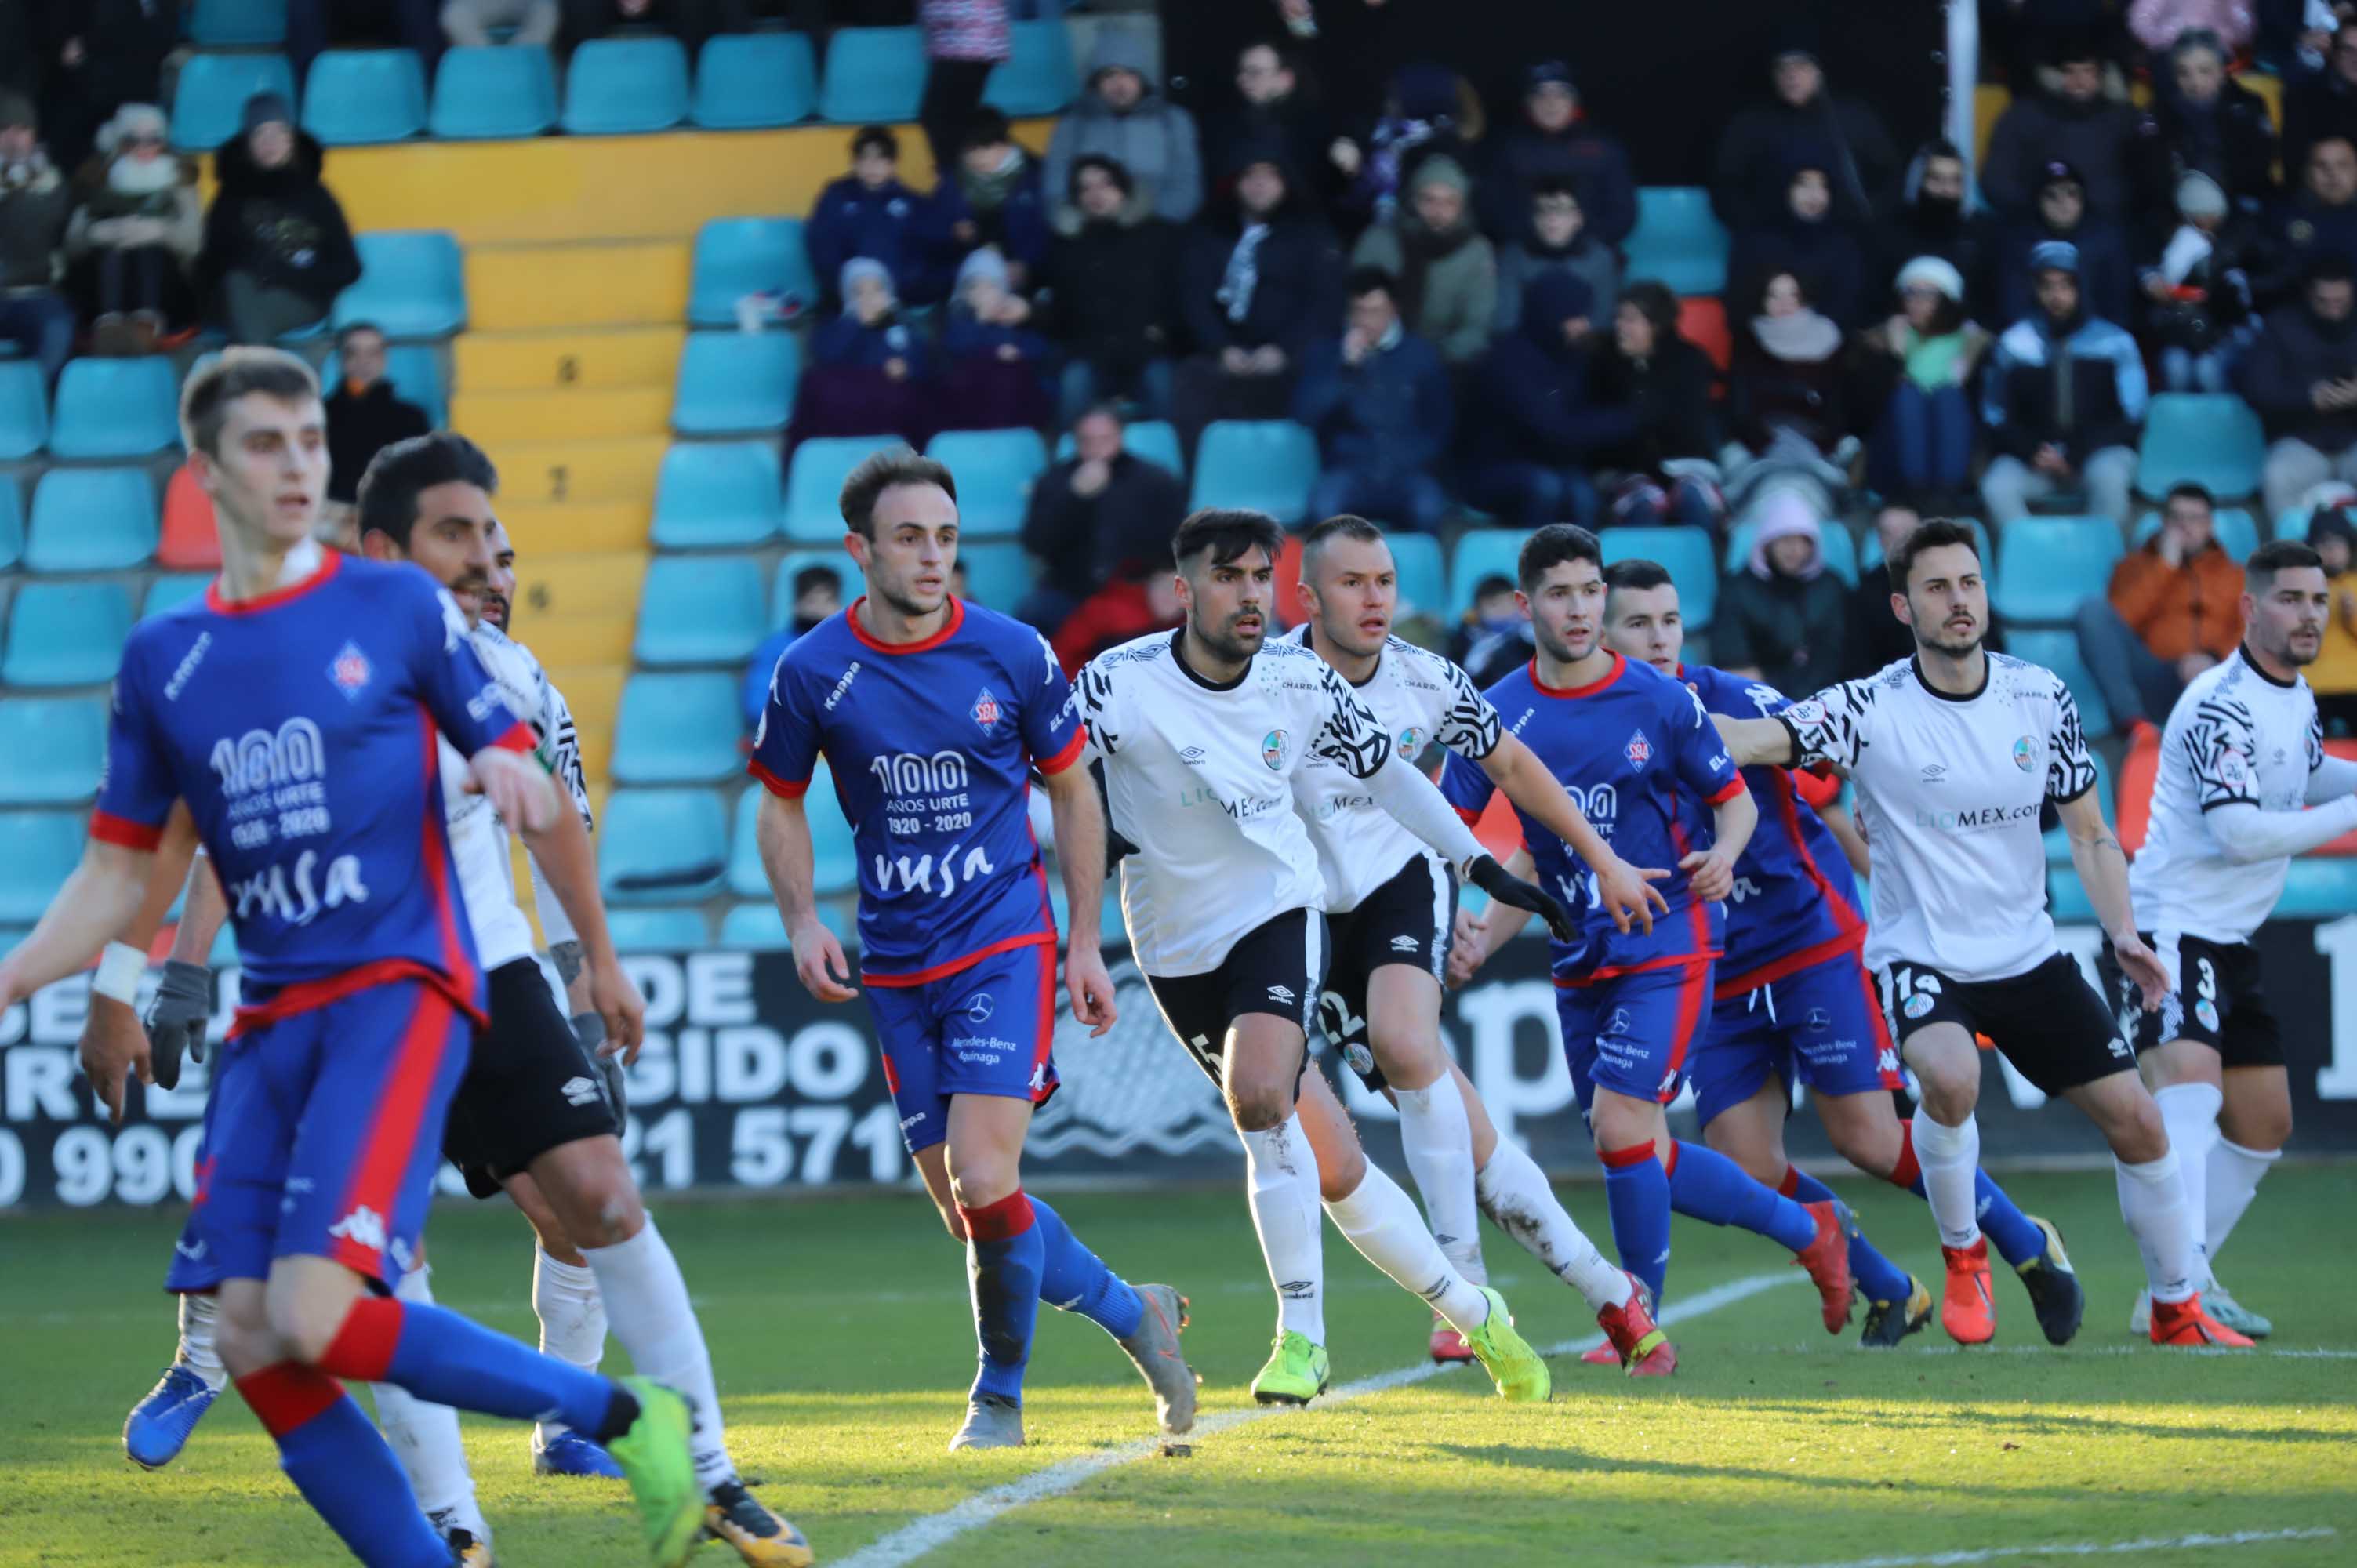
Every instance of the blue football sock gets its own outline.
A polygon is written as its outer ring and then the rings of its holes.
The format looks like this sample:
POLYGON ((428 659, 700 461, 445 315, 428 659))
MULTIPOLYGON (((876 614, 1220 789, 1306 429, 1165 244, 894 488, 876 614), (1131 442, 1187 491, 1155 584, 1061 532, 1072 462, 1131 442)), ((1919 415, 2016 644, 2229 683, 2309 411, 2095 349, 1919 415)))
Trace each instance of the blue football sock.
POLYGON ((318 1369, 345 1379, 393 1384, 428 1402, 520 1420, 556 1419, 600 1442, 619 1433, 607 1428, 619 1387, 596 1373, 585 1371, 436 1305, 366 1296, 354 1303, 318 1369))
POLYGON ((1675 1212, 1721 1225, 1736 1226, 1770 1238, 1797 1253, 1816 1239, 1816 1220, 1799 1204, 1753 1179, 1734 1162, 1704 1145, 1680 1141, 1676 1144, 1674 1166, 1669 1174, 1670 1202, 1675 1212))
POLYGON ((448 1568, 449 1549, 420 1510, 409 1481, 389 1447, 357 1403, 326 1374, 288 1361, 238 1380, 240 1391, 277 1443, 283 1471, 359 1561, 371 1568, 448 1568))
MULTIPOLYGON (((1905 1301, 1910 1294, 1909 1275, 1878 1252, 1858 1230, 1853 1228, 1848 1238, 1848 1254, 1852 1274, 1857 1286, 1869 1301, 1905 1301)), ((1789 1165, 1782 1195, 1804 1204, 1834 1200, 1835 1195, 1822 1181, 1789 1165)))
POLYGON ((1980 1226, 2005 1261, 2017 1267, 2042 1254, 2046 1246, 2045 1236, 1984 1170, 1975 1172, 1976 1207, 1980 1226))
POLYGON ((1053 1208, 1034 1195, 1028 1201, 1044 1251, 1039 1277, 1039 1298, 1049 1305, 1086 1317, 1119 1340, 1135 1333, 1144 1307, 1135 1291, 1080 1241, 1053 1208))
POLYGON ((1608 1208, 1617 1253, 1622 1267, 1644 1284, 1658 1306, 1663 1295, 1671 1245, 1671 1185, 1650 1143, 1628 1148, 1599 1152, 1604 1167, 1608 1208))
POLYGON ((969 1273, 981 1365, 972 1391, 1019 1402, 1040 1297, 1045 1245, 1033 1208, 1020 1188, 1006 1198, 980 1208, 960 1208, 968 1234, 969 1273))

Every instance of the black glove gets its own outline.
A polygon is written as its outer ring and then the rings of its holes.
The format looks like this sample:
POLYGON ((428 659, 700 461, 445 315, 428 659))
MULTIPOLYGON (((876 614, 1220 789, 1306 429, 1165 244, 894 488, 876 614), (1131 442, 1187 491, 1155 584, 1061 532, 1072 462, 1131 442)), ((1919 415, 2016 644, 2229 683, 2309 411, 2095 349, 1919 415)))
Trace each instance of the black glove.
POLYGON ((201 1063, 204 1059, 211 1005, 211 972, 207 966, 170 959, 165 965, 160 983, 143 1021, 149 1039, 155 1084, 167 1090, 176 1088, 180 1076, 182 1053, 201 1063))
POLYGON ((619 1057, 603 1055, 600 1049, 608 1038, 603 1015, 594 1011, 576 1015, 570 1019, 578 1043, 588 1063, 602 1082, 618 1127, 625 1121, 627 1110, 624 1071, 619 1057))
POLYGON ((1510 875, 1493 857, 1484 854, 1471 864, 1467 879, 1485 891, 1494 901, 1537 914, 1545 923, 1556 940, 1568 944, 1577 940, 1577 929, 1559 902, 1540 886, 1510 875))

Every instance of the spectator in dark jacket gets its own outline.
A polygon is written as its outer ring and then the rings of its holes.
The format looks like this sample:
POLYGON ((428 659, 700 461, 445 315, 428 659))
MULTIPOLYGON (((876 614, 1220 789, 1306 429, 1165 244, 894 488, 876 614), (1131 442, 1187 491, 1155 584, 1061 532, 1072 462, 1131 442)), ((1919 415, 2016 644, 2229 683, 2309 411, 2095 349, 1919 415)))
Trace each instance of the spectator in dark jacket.
POLYGON ((1469 365, 1487 349, 1496 316, 1497 263, 1493 249, 1473 222, 1469 182, 1456 159, 1436 155, 1420 162, 1408 180, 1406 198, 1388 220, 1368 228, 1351 252, 1352 265, 1383 270, 1397 279, 1397 305, 1412 333, 1430 342, 1451 367, 1469 365))
POLYGON ((1499 338, 1478 370, 1465 431, 1466 493, 1479 506, 1500 516, 1508 526, 1534 528, 1567 521, 1592 527, 1599 513, 1599 495, 1590 473, 1593 452, 1604 444, 1628 441, 1637 427, 1631 410, 1600 405, 1593 390, 1595 327, 1592 292, 1585 282, 1563 271, 1542 274, 1528 285, 1518 332, 1499 338))
MULTIPOLYGON (((860 256, 881 263, 890 274, 896 298, 917 305, 938 300, 942 285, 933 260, 936 227, 931 204, 899 179, 898 136, 886 125, 866 125, 856 132, 851 144, 852 173, 824 187, 805 222, 804 236, 812 269, 823 291, 832 289, 847 262, 860 256)), ((841 300, 829 294, 825 304, 839 306, 841 300)))
POLYGON ((1189 113, 1162 97, 1148 72, 1146 52, 1132 30, 1107 27, 1100 32, 1082 98, 1060 118, 1049 142, 1044 174, 1048 190, 1066 191, 1074 160, 1092 153, 1114 158, 1128 170, 1157 216, 1182 224, 1195 217, 1204 202, 1203 170, 1196 124, 1189 113))
POLYGON ((1571 71, 1562 60, 1546 60, 1532 66, 1526 74, 1523 123, 1498 134, 1481 179, 1480 213, 1483 226, 1501 244, 1520 235, 1539 185, 1567 182, 1577 196, 1589 234, 1607 247, 1618 248, 1633 230, 1637 218, 1636 187, 1625 151, 1618 140, 1586 124, 1571 71))
POLYGON ((1074 161, 1070 209, 1049 249, 1038 300, 1039 329, 1055 341, 1065 356, 1060 418, 1068 425, 1091 405, 1105 399, 1123 399, 1135 404, 1143 417, 1158 418, 1168 413, 1176 329, 1174 317, 1180 232, 1139 202, 1126 171, 1110 158, 1092 154, 1074 161))
POLYGON ((1178 307, 1196 352, 1176 372, 1172 414, 1189 451, 1204 425, 1218 419, 1266 419, 1286 417, 1300 358, 1317 335, 1340 314, 1338 285, 1343 270, 1332 234, 1318 217, 1291 199, 1292 177, 1272 149, 1244 154, 1232 209, 1197 224, 1184 243, 1178 307))
POLYGON ((948 239, 950 257, 959 260, 980 247, 994 247, 1006 262, 1014 289, 1028 292, 1045 256, 1050 232, 1039 164, 1014 140, 1006 115, 986 106, 975 113, 964 135, 957 165, 942 177, 932 200, 932 226, 948 239))
POLYGON ((1840 324, 1817 307, 1804 283, 1791 271, 1770 273, 1741 304, 1748 315, 1737 327, 1730 374, 1729 413, 1735 439, 1757 459, 1808 462, 1831 456, 1849 431, 1845 338, 1840 324))
POLYGON ((73 310, 58 286, 59 253, 72 208, 71 190, 39 140, 32 100, 16 91, 0 91, 0 340, 14 342, 40 360, 47 377, 53 379, 70 355, 77 325, 73 310))
POLYGON ((1543 272, 1562 271, 1581 278, 1591 288, 1597 322, 1609 318, 1619 302, 1620 265, 1613 251, 1588 231, 1580 200, 1567 179, 1543 176, 1533 188, 1528 218, 1521 237, 1500 252, 1498 259, 1498 307, 1492 335, 1511 333, 1518 327, 1524 289, 1543 272))
POLYGON ((941 347, 943 362, 941 428, 969 429, 1038 428, 1049 420, 1049 367, 1052 350, 1046 338, 1029 325, 1032 313, 1028 303, 1012 290, 1009 265, 993 247, 972 252, 962 263, 942 327, 941 347))
POLYGON ((2169 391, 2223 392, 2230 390, 2235 364, 2256 330, 2252 278, 2264 257, 2254 237, 2252 220, 2233 211, 2222 189, 2208 176, 2197 171, 2183 176, 2175 199, 2179 220, 2138 276, 2147 302, 2145 341, 2158 349, 2163 386, 2169 391))
POLYGON ((1610 482, 1602 515, 1613 523, 1648 526, 1672 523, 1714 528, 1724 508, 1715 455, 1721 445, 1711 398, 1717 372, 1705 351, 1678 334, 1678 299, 1660 282, 1641 280, 1629 285, 1611 318, 1611 337, 1592 365, 1593 390, 1600 406, 1625 418, 1625 434, 1619 429, 1591 454, 1610 482))
POLYGON ((1967 209, 1967 179, 1963 156, 1953 143, 1939 139, 1922 145, 1909 166, 1902 187, 1902 202, 1893 220, 1882 229, 1883 247, 1880 262, 1884 278, 1895 286, 1898 271, 1919 256, 1935 256, 1949 263, 1964 281, 1966 310, 1986 316, 1995 308, 1995 275, 2001 242, 1995 220, 1987 213, 1967 209))
POLYGON ((1023 547, 1038 564, 1038 584, 1016 615, 1052 637, 1082 602, 1106 586, 1150 567, 1168 575, 1170 539, 1186 510, 1186 491, 1177 475, 1124 450, 1124 422, 1117 409, 1107 403, 1087 410, 1073 426, 1074 456, 1047 469, 1033 485, 1021 537, 1023 547))
POLYGON ((1713 660, 1733 675, 1760 681, 1786 693, 1818 690, 1834 681, 1844 667, 1848 592, 1839 577, 1825 570, 1822 525, 1810 499, 1799 489, 1770 488, 1757 508, 1753 545, 1744 569, 1729 575, 1722 587, 1711 628, 1713 660))
POLYGON ((2226 76, 2226 52, 2215 35, 2204 28, 2182 32, 2164 59, 2155 63, 2155 99, 2142 124, 2142 149, 2146 163, 2143 201, 2147 209, 2165 209, 2184 175, 2199 172, 2219 183, 2237 213, 2254 215, 2275 197, 2276 134, 2266 100, 2226 76))
POLYGON ((2285 93, 2281 156, 2287 177, 2306 167, 2309 148, 2315 141, 2330 135, 2357 142, 2357 24, 2344 21, 2331 37, 2323 70, 2292 75, 2285 93))
POLYGON ((266 344, 327 316, 338 293, 360 278, 361 262, 341 208, 320 180, 323 151, 310 134, 295 130, 291 104, 276 93, 260 93, 245 103, 241 134, 223 145, 216 156, 218 191, 209 213, 197 268, 199 297, 217 298, 232 342, 266 344))
POLYGON ((325 398, 330 465, 327 499, 330 507, 352 508, 360 480, 376 453, 393 443, 427 434, 433 426, 425 409, 400 399, 386 376, 387 349, 384 333, 371 323, 352 323, 337 334, 339 380, 325 398))
POLYGON ((2296 298, 2314 260, 2329 255, 2357 264, 2357 142, 2333 134, 2311 142, 2300 189, 2279 221, 2274 244, 2268 249, 2268 271, 2253 280, 2255 303, 2264 311, 2296 298))
POLYGON ((1996 321, 2013 321, 2029 314, 2034 306, 2030 253, 2041 245, 2057 241, 2071 244, 2079 258, 2080 276, 2088 309, 2105 319, 2122 323, 2130 319, 2134 275, 2126 228, 2122 223, 2089 209, 2084 183, 2075 166, 2057 161, 2045 166, 2037 189, 2033 217, 2009 228, 1996 282, 1996 321))
POLYGON ((1981 189, 2000 215, 2018 222, 2029 220, 2045 169, 2058 161, 2077 169, 2089 207, 2100 217, 2122 221, 2129 215, 2137 189, 2139 140, 2137 110, 2104 96, 2102 62, 2093 55, 2075 49, 2055 63, 2060 72, 2060 89, 2018 96, 1997 119, 1980 173, 1981 189))
POLYGON ((2242 364, 2242 392, 2259 414, 2271 443, 2265 464, 2263 485, 2268 517, 2278 517, 2298 504, 2309 489, 2331 478, 2357 483, 2357 320, 2352 320, 2352 271, 2348 261, 2326 255, 2310 263, 2303 298, 2269 313, 2242 364))
POLYGON ((742 697, 748 728, 759 727, 778 661, 797 638, 809 632, 841 608, 842 580, 830 565, 808 565, 798 570, 791 581, 791 601, 789 624, 765 639, 748 666, 742 697))
POLYGON ((811 365, 799 381, 791 429, 795 441, 813 435, 897 435, 920 448, 936 428, 937 410, 932 361, 924 338, 904 321, 888 271, 880 261, 861 257, 846 262, 835 281, 845 308, 813 332, 810 344, 811 365))
POLYGON ((1323 469, 1312 493, 1311 514, 1320 518, 1349 512, 1365 514, 1428 533, 1438 533, 1448 502, 1433 469, 1448 445, 1454 413, 1448 373, 1434 346, 1405 329, 1394 295, 1396 280, 1379 269, 1359 268, 1346 280, 1347 326, 1340 338, 1319 338, 1307 352, 1294 400, 1293 417, 1318 436, 1323 469))
POLYGON ((2122 327, 2090 313, 2082 297, 2078 256, 2070 245, 2058 242, 2042 244, 2032 253, 2037 308, 2000 335, 1983 377, 1983 420, 1996 456, 1983 474, 1982 493, 1992 521, 2002 524, 2028 514, 2029 501, 2069 490, 2082 495, 2086 511, 2112 517, 2126 530, 2137 460, 2135 444, 2148 398, 2141 350, 2122 327))
POLYGON ((1802 279, 1812 304, 1846 330, 1861 325, 1867 309, 1865 261, 1869 243, 1864 231, 1835 220, 1831 210, 1831 176, 1821 166, 1800 166, 1789 172, 1787 209, 1773 221, 1738 232, 1731 246, 1727 271, 1729 297, 1738 311, 1748 308, 1766 277, 1787 272, 1802 279))
MULTIPOLYGON (((1283 147, 1287 166, 1301 172, 1319 207, 1328 206, 1340 195, 1344 181, 1329 153, 1336 137, 1335 125, 1301 78, 1298 65, 1287 45, 1264 40, 1248 44, 1240 51, 1234 82, 1239 102, 1207 118, 1204 124, 1205 163, 1215 171, 1233 171, 1238 157, 1248 148, 1283 147)), ((1232 197, 1232 191, 1222 188, 1212 194, 1221 198, 1232 197)))
POLYGON ((1889 208, 1900 163, 1879 117, 1866 103, 1836 98, 1827 87, 1813 39, 1804 26, 1789 28, 1771 59, 1773 93, 1770 100, 1737 113, 1720 138, 1710 187, 1713 208, 1729 230, 1771 222, 1787 202, 1788 171, 1804 165, 1832 173, 1834 209, 1845 221, 1867 223, 1889 208))

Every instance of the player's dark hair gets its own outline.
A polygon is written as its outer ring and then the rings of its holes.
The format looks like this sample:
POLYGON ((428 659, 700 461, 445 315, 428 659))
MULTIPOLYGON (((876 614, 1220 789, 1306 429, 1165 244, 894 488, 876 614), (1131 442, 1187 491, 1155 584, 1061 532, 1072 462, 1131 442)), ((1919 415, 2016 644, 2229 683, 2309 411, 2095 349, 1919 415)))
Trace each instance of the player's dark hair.
POLYGON ((1534 205, 1538 199, 1547 198, 1571 197, 1577 203, 1579 193, 1575 183, 1568 176, 1557 174, 1539 177, 1529 185, 1528 190, 1534 205))
POLYGON ((1978 561, 1980 553, 1977 538, 1969 525, 1951 519, 1933 519, 1923 521, 1888 558, 1887 566, 1892 591, 1903 595, 1907 592, 1910 574, 1916 558, 1926 550, 1951 545, 1960 545, 1971 551, 1978 561))
POLYGON ((1471 597, 1476 602, 1501 593, 1510 593, 1514 591, 1515 584, 1503 574, 1491 573, 1482 575, 1476 583, 1471 597))
POLYGON ((406 554, 418 516, 419 499, 425 490, 448 483, 466 483, 495 495, 498 488, 497 470, 486 454, 469 439, 454 432, 441 431, 393 443, 377 453, 360 479, 357 493, 358 530, 362 538, 371 532, 384 533, 406 554))
POLYGON ((841 595, 841 576, 831 566, 811 565, 799 569, 791 580, 791 596, 797 599, 806 593, 822 586, 841 595))
POLYGON ((1353 301, 1379 291, 1396 300, 1399 287, 1398 280, 1389 269, 1372 265, 1361 265, 1351 269, 1345 279, 1345 296, 1353 301))
POLYGON ((858 128, 850 145, 855 160, 873 146, 896 162, 899 156, 899 144, 897 136, 889 127, 880 124, 867 124, 858 128))
POLYGON ((1664 285, 1657 281, 1641 279, 1627 284, 1620 292, 1620 302, 1635 306, 1654 329, 1657 353, 1679 336, 1680 307, 1677 296, 1664 285))
POLYGON ((1603 569, 1603 576, 1609 590, 1646 591, 1673 585, 1674 579, 1666 567, 1655 561, 1642 558, 1631 558, 1614 563, 1603 569))
POLYGON ((1274 564, 1285 542, 1283 531, 1275 519, 1263 512, 1238 509, 1208 509, 1189 514, 1176 530, 1172 542, 1172 559, 1183 570, 1195 557, 1209 554, 1205 564, 1215 566, 1232 563, 1257 546, 1265 551, 1274 564))
POLYGON ((1574 524, 1559 523, 1547 525, 1534 532, 1522 547, 1517 563, 1518 585, 1527 594, 1534 591, 1547 571, 1556 565, 1584 560, 1602 567, 1600 543, 1592 532, 1574 524))
POLYGON ((2163 510, 2179 499, 2197 499, 2208 510, 2214 511, 2215 502, 2212 493, 2206 487, 2197 482, 2187 480, 2172 485, 2167 491, 2163 500, 2163 510))
POLYGON ((1101 154, 1085 154, 1075 159, 1068 178, 1067 198, 1077 204, 1080 189, 1080 176, 1086 169, 1094 168, 1105 174, 1120 190, 1125 199, 1133 195, 1135 189, 1134 177, 1118 159, 1101 154))
POLYGON ((382 338, 388 337, 383 329, 374 322, 366 320, 350 322, 336 331, 336 342, 339 351, 347 347, 354 336, 362 333, 373 334, 382 338))
POLYGON ((241 397, 259 393, 288 403, 316 400, 321 395, 317 376, 304 360, 281 349, 246 345, 229 349, 189 378, 182 392, 179 416, 183 437, 188 447, 217 456, 219 440, 229 405, 241 397))
POLYGON ((2267 591, 2277 573, 2287 570, 2322 567, 2321 556, 2312 546, 2301 541, 2284 539, 2271 542, 2255 550, 2244 562, 2246 585, 2255 594, 2267 591))
POLYGON ((1334 540, 1347 539, 1363 542, 1383 542, 1385 537, 1380 527, 1364 517, 1345 513, 1325 519, 1312 527, 1304 537, 1300 575, 1305 580, 1313 577, 1315 564, 1324 546, 1334 540))
POLYGON ((875 539, 874 508, 884 490, 902 485, 932 486, 941 489, 954 504, 958 496, 953 477, 947 466, 904 446, 877 452, 861 462, 847 475, 839 494, 839 510, 847 527, 868 540, 875 539))
POLYGON ((960 144, 962 152, 1001 145, 1011 140, 1011 128, 1007 116, 1000 110, 986 105, 975 110, 968 122, 960 144))

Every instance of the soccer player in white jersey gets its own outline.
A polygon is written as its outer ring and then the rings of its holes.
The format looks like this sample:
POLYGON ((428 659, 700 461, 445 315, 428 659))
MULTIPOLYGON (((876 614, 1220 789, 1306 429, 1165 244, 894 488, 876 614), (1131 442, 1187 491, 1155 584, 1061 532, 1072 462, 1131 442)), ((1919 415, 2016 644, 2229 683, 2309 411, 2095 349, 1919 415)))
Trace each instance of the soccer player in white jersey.
MULTIPOLYGON (((1295 781, 1296 805, 1318 850, 1325 881, 1329 962, 1320 1015, 1323 1030, 1371 1090, 1388 1094, 1399 1112, 1403 1152, 1443 1251, 1469 1281, 1486 1283, 1477 1211, 1485 1212, 1585 1299, 1625 1366, 1635 1367, 1663 1341, 1632 1277, 1604 1259, 1557 1200, 1544 1173, 1521 1147, 1499 1137, 1477 1092, 1439 1038, 1441 992, 1457 899, 1455 878, 1431 850, 1378 806, 1366 787, 1333 760, 1313 755, 1295 781)), ((1379 527, 1347 514, 1321 521, 1305 536, 1299 593, 1309 618, 1292 636, 1333 666, 1411 765, 1433 744, 1476 760, 1501 789, 1578 852, 1596 876, 1598 897, 1622 921, 1649 926, 1666 903, 1598 833, 1566 793, 1454 662, 1389 634, 1399 595, 1395 564, 1379 527)), ((1430 1349, 1436 1362, 1472 1359, 1463 1336, 1436 1316, 1430 1349)))
POLYGON ((1249 1203, 1281 1306, 1274 1353, 1252 1385, 1261 1402, 1307 1403, 1328 1386, 1319 1204, 1361 1253, 1462 1332, 1504 1398, 1543 1401, 1552 1387, 1545 1364, 1514 1332, 1501 1295, 1465 1278, 1444 1254, 1405 1191, 1366 1161, 1323 1075, 1308 1069, 1307 1038, 1325 977, 1324 879, 1307 827, 1293 808, 1293 785, 1309 757, 1321 755, 1361 781, 1373 800, 1498 900, 1537 911, 1561 930, 1567 918, 1549 894, 1504 874, 1323 660, 1299 643, 1265 642, 1282 530, 1265 513, 1211 510, 1189 516, 1173 539, 1182 628, 1139 639, 1100 655, 1082 669, 1078 690, 1090 746, 1102 764, 1113 828, 1135 849, 1122 863, 1124 911, 1135 957, 1170 1029, 1222 1090, 1245 1151, 1249 1203))
POLYGON ((1986 1271, 1986 1243, 1975 1213, 1979 1138, 1974 1116, 1982 1074, 1975 1036, 1984 1033, 2041 1092, 2068 1099, 2097 1124, 2113 1151, 2123 1215, 2140 1249, 2155 1305, 2152 1338, 2165 1345, 2250 1345, 2202 1311, 2183 1184, 2162 1118, 2107 1007, 2057 943, 2045 904, 2045 859, 2038 816, 2044 800, 2056 802, 2078 872, 2126 973, 2155 1007, 2170 984, 2163 964, 2136 933, 2123 851, 2103 818, 2093 769, 2070 691, 2051 671, 1982 648, 1989 612, 1974 533, 1951 521, 1927 521, 1889 558, 1893 613, 1913 628, 1918 652, 1869 677, 1842 682, 1770 718, 1717 720, 1738 763, 1781 766, 1828 759, 1854 780, 1873 875, 1866 963, 1878 973, 1884 1008, 1922 1096, 1913 1140, 1950 1271, 1986 1271))
MULTIPOLYGON (((2212 1316, 2255 1339, 2271 1332, 2267 1319, 2240 1305, 2216 1282, 2210 1264, 2291 1133, 2291 1105, 2278 1022, 2262 986, 2259 955, 2252 939, 2279 899, 2290 858, 2357 828, 2357 764, 2325 755, 2314 697, 2300 671, 2319 656, 2330 595, 2318 553, 2299 541, 2277 541, 2257 549, 2245 563, 2243 643, 2235 653, 2192 682, 2170 713, 2163 737, 2147 839, 2129 873, 2138 929, 2169 972, 2170 988, 2157 1013, 2134 1011, 2126 976, 2108 948, 2102 965, 2169 1133, 2194 1229, 2197 1282, 2212 1316)), ((2130 1322, 2135 1332, 2148 1332, 2152 1302, 2140 1294, 2130 1322)))

